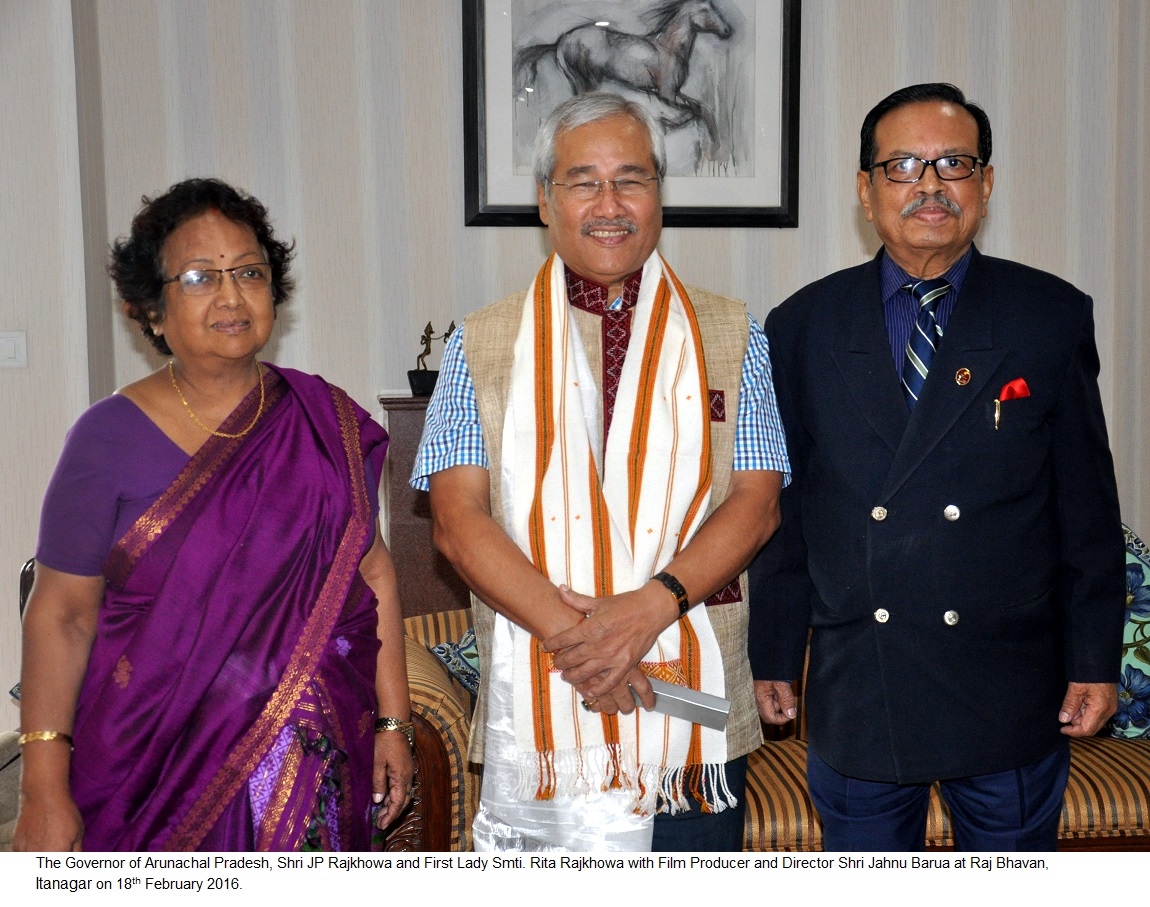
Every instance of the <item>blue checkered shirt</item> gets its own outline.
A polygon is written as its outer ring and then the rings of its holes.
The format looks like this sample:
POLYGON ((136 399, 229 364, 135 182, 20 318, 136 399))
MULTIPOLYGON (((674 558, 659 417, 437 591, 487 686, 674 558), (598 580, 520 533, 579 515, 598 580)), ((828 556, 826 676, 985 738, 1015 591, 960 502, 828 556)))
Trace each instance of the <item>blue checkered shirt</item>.
MULTIPOLYGON (((416 455, 410 484, 417 489, 427 491, 431 474, 459 465, 472 465, 488 469, 489 463, 483 439, 474 386, 463 352, 462 330, 456 329, 446 343, 440 374, 427 409, 424 431, 416 455)), ((741 374, 733 466, 734 470, 772 470, 784 473, 784 485, 791 480, 784 433, 772 383, 768 341, 761 327, 748 315, 750 326, 749 342, 741 374)))

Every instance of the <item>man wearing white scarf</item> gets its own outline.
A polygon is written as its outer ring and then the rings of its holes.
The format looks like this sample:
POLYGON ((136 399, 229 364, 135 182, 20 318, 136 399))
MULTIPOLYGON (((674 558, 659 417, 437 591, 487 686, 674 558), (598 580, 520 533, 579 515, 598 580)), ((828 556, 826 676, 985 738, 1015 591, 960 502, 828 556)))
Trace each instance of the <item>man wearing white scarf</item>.
POLYGON ((642 108, 617 96, 597 94, 574 98, 551 113, 536 142, 535 168, 540 210, 554 249, 530 288, 470 316, 447 349, 413 473, 415 487, 430 487, 436 542, 472 589, 483 682, 473 729, 472 758, 485 764, 481 804, 473 831, 477 850, 739 849, 745 757, 760 741, 746 652, 745 566, 778 525, 777 501, 788 467, 770 379, 765 339, 739 302, 683 286, 655 249, 661 230, 660 186, 666 167, 661 131, 642 108), (651 676, 733 700, 725 733, 652 711, 651 676))

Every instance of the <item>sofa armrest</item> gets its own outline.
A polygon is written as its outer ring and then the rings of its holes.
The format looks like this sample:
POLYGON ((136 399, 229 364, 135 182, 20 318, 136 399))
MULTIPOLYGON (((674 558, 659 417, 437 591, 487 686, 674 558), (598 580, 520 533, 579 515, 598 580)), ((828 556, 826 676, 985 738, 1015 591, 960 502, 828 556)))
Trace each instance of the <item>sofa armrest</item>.
POLYGON ((412 718, 416 734, 416 779, 412 805, 388 836, 387 849, 393 851, 433 850, 469 850, 471 846, 471 823, 478 805, 479 774, 467 761, 470 732, 471 708, 469 696, 425 646, 409 636, 405 636, 412 718))

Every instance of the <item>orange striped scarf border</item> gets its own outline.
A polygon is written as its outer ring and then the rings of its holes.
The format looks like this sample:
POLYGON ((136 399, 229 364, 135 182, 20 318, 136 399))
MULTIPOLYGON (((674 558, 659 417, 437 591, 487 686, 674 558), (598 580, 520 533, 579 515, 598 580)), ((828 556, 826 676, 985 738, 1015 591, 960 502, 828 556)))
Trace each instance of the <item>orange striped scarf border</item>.
MULTIPOLYGON (((630 441, 628 514, 630 537, 634 543, 644 471, 648 454, 649 418, 658 388, 658 372, 671 310, 672 294, 665 275, 669 275, 685 314, 698 365, 699 389, 693 396, 701 409, 702 447, 698 487, 679 530, 676 550, 681 549, 687 533, 700 513, 711 483, 711 446, 709 400, 704 353, 699 325, 685 288, 664 261, 643 353, 638 396, 630 441)), ((535 326, 533 341, 536 421, 535 490, 528 526, 530 553, 536 568, 547 574, 543 492, 544 477, 552 459, 557 438, 554 362, 552 352, 556 331, 568 328, 554 324, 552 280, 555 256, 551 255, 537 274, 532 304, 535 326)), ((536 799, 548 800, 556 794, 555 735, 550 705, 553 662, 538 640, 532 640, 530 657, 534 731, 539 782, 535 792, 536 799)), ((602 490, 602 483, 592 455, 587 479, 591 493, 595 596, 613 595, 613 572, 609 516, 602 490)), ((700 642, 690 622, 683 619, 680 623, 680 657, 688 684, 698 690, 701 686, 700 642)), ((605 741, 611 754, 606 786, 617 789, 625 784, 627 772, 620 760, 618 716, 601 715, 605 741)), ((703 779, 701 729, 692 727, 687 760, 687 785, 699 802, 706 802, 700 790, 703 779)))

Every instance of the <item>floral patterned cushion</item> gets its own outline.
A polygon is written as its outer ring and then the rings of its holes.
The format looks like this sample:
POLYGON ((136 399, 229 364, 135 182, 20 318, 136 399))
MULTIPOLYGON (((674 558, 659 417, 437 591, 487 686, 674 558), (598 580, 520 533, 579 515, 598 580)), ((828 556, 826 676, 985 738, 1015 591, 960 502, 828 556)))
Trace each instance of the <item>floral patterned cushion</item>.
POLYGON ((431 651, 445 666, 452 676, 457 680, 473 695, 478 694, 480 676, 479 669, 479 659, 474 629, 469 627, 458 642, 447 642, 432 646, 431 651))
POLYGON ((1126 621, 1124 634, 1118 710, 1110 725, 1110 733, 1114 736, 1131 738, 1150 739, 1150 551, 1145 544, 1132 530, 1124 526, 1126 557, 1126 621))

